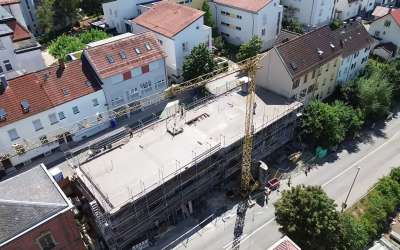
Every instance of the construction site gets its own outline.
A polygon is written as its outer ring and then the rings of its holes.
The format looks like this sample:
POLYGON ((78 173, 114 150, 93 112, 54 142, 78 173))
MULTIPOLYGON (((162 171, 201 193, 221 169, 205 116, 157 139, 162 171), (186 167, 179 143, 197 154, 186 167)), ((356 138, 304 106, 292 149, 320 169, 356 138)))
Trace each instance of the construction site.
MULTIPOLYGON (((179 105, 179 100, 168 106, 172 114, 133 133, 112 148, 81 163, 76 170, 79 184, 89 203, 94 216, 98 230, 110 249, 129 249, 156 237, 166 226, 175 224, 194 213, 200 204, 201 197, 217 185, 222 185, 240 172, 242 162, 243 140, 245 136, 245 120, 247 116, 248 90, 241 85, 247 86, 248 77, 240 78, 240 84, 231 84, 239 82, 237 74, 232 74, 209 83, 205 86, 211 95, 203 100, 199 100, 189 105, 179 105)), ((256 161, 266 157, 292 139, 302 107, 302 102, 285 99, 259 87, 255 92, 252 108, 252 120, 251 131, 253 135, 251 160, 256 161)))

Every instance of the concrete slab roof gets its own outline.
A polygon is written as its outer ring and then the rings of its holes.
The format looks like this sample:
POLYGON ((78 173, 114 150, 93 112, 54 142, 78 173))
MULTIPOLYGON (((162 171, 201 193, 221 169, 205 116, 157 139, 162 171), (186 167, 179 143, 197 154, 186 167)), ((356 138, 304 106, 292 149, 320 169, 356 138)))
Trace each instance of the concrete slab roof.
MULTIPOLYGON (((180 114, 156 124, 137 134, 124 145, 81 165, 77 172, 86 185, 106 211, 112 212, 117 210, 131 200, 135 200, 152 189, 160 185, 164 181, 173 177, 178 169, 183 169, 192 165, 194 157, 198 163, 202 157, 206 158, 210 151, 217 152, 220 148, 230 145, 243 137, 244 131, 244 122, 246 107, 246 96, 241 94, 237 89, 209 101, 188 111, 181 118, 180 114), (177 129, 182 128, 183 132, 174 137, 166 129, 171 128, 175 125, 177 129)), ((290 108, 298 108, 301 104, 297 102, 290 102, 272 93, 260 89, 257 94, 256 103, 256 113, 254 117, 254 124, 256 131, 274 121, 290 108)), ((218 79, 218 85, 223 79, 218 79)))

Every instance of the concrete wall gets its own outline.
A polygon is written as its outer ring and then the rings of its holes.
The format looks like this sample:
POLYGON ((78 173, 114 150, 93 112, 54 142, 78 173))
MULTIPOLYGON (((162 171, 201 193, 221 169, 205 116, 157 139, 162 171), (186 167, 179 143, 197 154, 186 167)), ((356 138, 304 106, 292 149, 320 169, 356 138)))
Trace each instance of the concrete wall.
POLYGON ((142 67, 135 68, 130 70, 132 78, 128 80, 123 80, 123 75, 119 74, 102 80, 104 92, 110 109, 115 109, 117 108, 158 93, 162 93, 166 89, 167 79, 164 58, 153 62, 149 64, 150 71, 146 73, 142 73, 142 67), (143 88, 142 84, 146 83, 148 82, 151 84, 149 88, 143 88), (129 90, 138 93, 134 95, 128 95, 129 90), (118 102, 115 101, 120 98, 122 98, 122 101, 118 102))
MULTIPOLYGON (((45 111, 14 122, 5 126, 0 127, 0 152, 9 152, 15 154, 11 144, 17 144, 40 145, 40 136, 47 135, 49 139, 64 132, 72 128, 78 131, 79 124, 86 119, 90 121, 96 120, 96 113, 103 113, 107 111, 106 99, 102 90, 96 92, 71 101, 45 111), (12 141, 9 136, 8 131, 15 128, 20 139, 12 141), (43 129, 35 131, 32 121, 40 119, 43 129), (52 125, 48 116, 56 113, 58 122, 52 125), (78 106, 80 113, 76 114, 73 114, 72 107, 78 106), (60 120, 58 113, 60 112, 64 112, 66 119, 60 120), (96 98, 98 101, 99 105, 95 107, 93 105, 93 101, 91 101, 96 98)), ((59 146, 58 142, 47 144, 48 145, 43 145, 20 156, 16 156, 11 159, 11 164, 16 165, 22 163, 47 152, 59 146)), ((106 123, 89 129, 80 128, 79 135, 73 138, 75 141, 79 141, 85 136, 89 136, 108 127, 108 123, 106 123)), ((108 117, 103 114, 104 119, 108 117)))
POLYGON ((3 250, 30 249, 28 250, 41 250, 41 248, 37 241, 38 238, 45 234, 50 233, 56 243, 56 247, 54 249, 58 250, 62 249, 67 250, 82 250, 86 249, 81 239, 80 234, 78 227, 75 222, 73 213, 71 211, 67 211, 28 232, 20 237, 12 241, 8 244, 2 247, 3 250))
POLYGON ((212 11, 214 22, 217 26, 220 33, 229 43, 236 45, 240 45, 249 41, 253 36, 257 36, 261 38, 263 42, 262 50, 271 48, 280 31, 281 27, 282 15, 283 7, 280 5, 278 0, 274 0, 257 13, 254 13, 215 3, 210 3, 210 7, 212 11), (224 13, 230 13, 228 15, 224 13))
POLYGON ((286 17, 295 19, 302 24, 306 26, 313 27, 319 27, 328 24, 332 18, 335 0, 282 0, 281 3, 285 8, 284 13, 286 17), (288 7, 293 9, 292 13, 289 13, 288 7))

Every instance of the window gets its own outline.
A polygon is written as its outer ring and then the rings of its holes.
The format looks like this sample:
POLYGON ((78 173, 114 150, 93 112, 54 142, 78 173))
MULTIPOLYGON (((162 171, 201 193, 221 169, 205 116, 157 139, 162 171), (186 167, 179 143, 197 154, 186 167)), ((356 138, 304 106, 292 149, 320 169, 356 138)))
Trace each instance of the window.
POLYGON ((142 68, 134 68, 133 71, 133 76, 135 77, 136 76, 140 76, 142 73, 142 68))
POLYGON ((123 75, 123 80, 125 81, 131 79, 132 77, 131 71, 126 71, 128 72, 124 72, 123 75))
POLYGON ((65 114, 63 113, 65 112, 59 112, 58 115, 59 119, 62 120, 66 118, 65 114))
POLYGON ((44 136, 39 137, 39 139, 41 143, 41 144, 46 145, 44 144, 48 144, 48 139, 46 135, 42 135, 44 136))
POLYGON ((142 73, 145 74, 143 73, 148 73, 149 71, 149 65, 146 65, 142 66, 142 73))
POLYGON ((386 20, 384 23, 385 28, 386 27, 389 27, 391 25, 391 21, 390 20, 386 20))
POLYGON ((159 45, 163 45, 163 41, 162 40, 158 40, 158 42, 161 44, 159 45))
POLYGON ((92 103, 93 107, 99 106, 99 103, 97 98, 93 98, 95 99, 92 99, 92 103))
POLYGON ((0 66, 0 74, 3 73, 3 69, 1 65, 0 66))
POLYGON ((312 73, 312 79, 314 79, 316 74, 316 70, 314 69, 312 73))
POLYGON ((183 44, 182 42, 182 51, 187 51, 188 49, 188 42, 184 42, 183 44))
POLYGON ((78 107, 79 106, 75 106, 71 108, 73 109, 72 110, 74 114, 76 114, 80 113, 80 111, 78 107))
POLYGON ((327 63, 326 70, 326 72, 329 71, 329 63, 327 63))
POLYGON ((337 65, 338 59, 336 59, 334 63, 334 67, 338 66, 337 65))
POLYGON ((124 100, 122 97, 115 97, 115 98, 111 100, 112 106, 113 106, 115 107, 121 105, 119 104, 123 104, 124 100))
POLYGON ((304 82, 302 83, 306 83, 308 79, 307 80, 308 76, 308 73, 306 73, 304 77, 304 82))
POLYGON ((380 37, 380 31, 375 31, 375 35, 376 37, 380 37))
POLYGON ((266 32, 266 29, 264 27, 261 32, 261 35, 264 36, 265 36, 266 32))
POLYGON ((115 62, 113 56, 111 55, 106 55, 106 60, 107 60, 109 64, 111 64, 115 62))
POLYGON ((9 60, 5 60, 3 61, 6 71, 11 71, 13 69, 11 64, 9 60))
POLYGON ((241 27, 237 26, 236 25, 236 30, 237 30, 241 31, 241 27))
POLYGON ((36 131, 43 129, 43 126, 40 120, 41 119, 37 119, 33 121, 32 122, 35 132, 36 131))
POLYGON ((241 15, 237 15, 235 16, 239 19, 242 19, 242 16, 241 15))
POLYGON ((55 113, 51 114, 48 116, 48 117, 51 125, 55 124, 59 122, 55 113))
POLYGON ((292 88, 293 89, 295 89, 299 86, 300 80, 295 80, 297 81, 294 81, 292 88))
POLYGON ((221 35, 227 37, 231 36, 230 35, 226 33, 222 32, 221 31, 221 35))
POLYGON ((50 250, 55 248, 56 244, 56 243, 53 238, 51 234, 49 233, 42 235, 41 237, 36 240, 38 245, 39 245, 42 250, 50 250))
POLYGON ((229 27, 230 25, 230 24, 225 22, 221 22, 221 25, 229 27))
POLYGON ((8 133, 9 137, 11 141, 14 141, 20 138, 15 128, 8 131, 8 133))

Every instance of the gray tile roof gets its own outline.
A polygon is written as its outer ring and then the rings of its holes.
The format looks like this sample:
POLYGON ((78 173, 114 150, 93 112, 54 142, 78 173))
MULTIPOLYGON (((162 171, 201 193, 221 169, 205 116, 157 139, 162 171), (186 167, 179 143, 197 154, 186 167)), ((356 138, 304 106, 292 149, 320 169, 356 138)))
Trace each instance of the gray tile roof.
POLYGON ((12 178, 0 182, 0 246, 6 241, 31 228, 61 211, 69 207, 69 204, 54 183, 51 178, 41 166, 38 166, 12 178))

